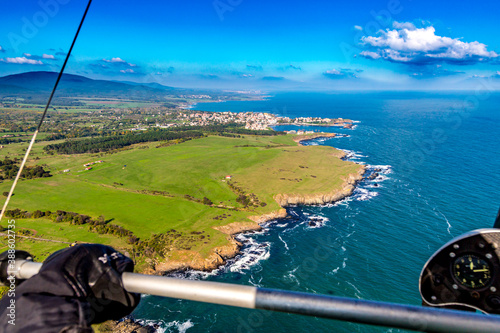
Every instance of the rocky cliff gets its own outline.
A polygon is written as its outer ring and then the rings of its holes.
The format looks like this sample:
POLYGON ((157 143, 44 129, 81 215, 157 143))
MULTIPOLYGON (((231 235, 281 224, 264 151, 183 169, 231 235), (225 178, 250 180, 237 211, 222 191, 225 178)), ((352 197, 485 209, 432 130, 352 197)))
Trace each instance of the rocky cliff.
MULTIPOLYGON (((250 219, 258 224, 261 224, 270 221, 282 218, 286 218, 288 215, 286 209, 283 208, 276 211, 258 216, 250 216, 249 219, 250 219)), ((285 207, 285 206, 280 205, 280 206, 285 207)))
POLYGON ((320 133, 316 134, 313 134, 297 135, 293 140, 300 145, 302 145, 301 142, 303 141, 307 141, 322 138, 329 138, 334 137, 337 135, 334 133, 320 133))
POLYGON ((277 194, 274 198, 280 206, 285 207, 292 205, 319 205, 336 202, 352 195, 356 185, 363 177, 366 170, 365 165, 355 174, 351 174, 344 180, 344 184, 342 188, 338 190, 334 190, 326 193, 306 194, 295 193, 287 194, 277 194))
POLYGON ((163 275, 169 272, 189 269, 205 271, 211 271, 226 263, 226 259, 235 257, 239 252, 242 243, 240 243, 230 236, 228 236, 228 244, 214 248, 211 253, 207 258, 203 258, 200 253, 193 251, 175 251, 175 258, 166 258, 166 260, 155 264, 154 269, 150 269, 144 272, 146 274, 163 275))

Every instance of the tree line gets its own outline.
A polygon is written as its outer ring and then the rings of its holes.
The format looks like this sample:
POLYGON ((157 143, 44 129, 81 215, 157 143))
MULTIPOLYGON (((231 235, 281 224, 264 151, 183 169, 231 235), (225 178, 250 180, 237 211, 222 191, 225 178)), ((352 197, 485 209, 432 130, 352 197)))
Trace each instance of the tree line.
POLYGON ((232 134, 249 135, 270 136, 285 135, 285 132, 270 130, 255 130, 245 129, 242 124, 236 123, 228 123, 224 124, 215 124, 203 126, 195 126, 187 127, 185 126, 172 129, 173 130, 184 130, 189 128, 193 130, 197 130, 202 131, 208 134, 215 134, 225 136, 229 136, 223 134, 232 134))
MULTIPOLYGON (((133 232, 118 225, 110 223, 111 220, 106 220, 104 216, 99 216, 96 220, 87 215, 60 210, 53 212, 48 210, 46 211, 36 210, 32 212, 25 211, 18 209, 6 210, 5 216, 9 218, 20 219, 33 218, 37 219, 41 218, 45 218, 57 223, 68 222, 72 225, 89 225, 89 232, 94 232, 100 234, 107 234, 125 238, 127 243, 132 245, 135 255, 146 258, 151 258, 157 256, 164 258, 166 254, 167 249, 174 247, 184 250, 190 250, 193 243, 201 241, 208 241, 211 235, 204 235, 205 231, 192 231, 188 234, 172 229, 163 233, 154 234, 148 239, 142 240, 136 236, 133 232)), ((4 228, 0 227, 0 231, 5 230, 4 228)))
POLYGON ((92 219, 90 216, 82 214, 60 210, 54 212, 48 211, 35 210, 34 212, 23 211, 19 209, 15 209, 11 210, 6 210, 5 215, 7 217, 17 219, 33 218, 37 219, 41 218, 45 218, 57 223, 64 222, 68 222, 72 225, 89 225, 89 231, 95 232, 101 234, 107 234, 114 235, 119 237, 126 238, 129 244, 134 244, 139 240, 133 233, 133 232, 115 224, 111 224, 105 220, 104 216, 101 216, 97 219, 92 219))
MULTIPOLYGON (((19 171, 19 167, 18 164, 19 160, 17 158, 13 159, 9 159, 8 157, 5 157, 4 160, 0 160, 0 181, 6 179, 14 179, 19 171)), ((31 179, 38 178, 51 177, 50 171, 46 170, 41 166, 25 166, 21 175, 21 179, 31 179)))
POLYGON ((122 135, 118 135, 107 137, 100 137, 77 140, 66 141, 62 143, 48 145, 43 148, 47 152, 56 152, 60 154, 71 154, 94 153, 104 152, 121 148, 139 143, 160 141, 203 137, 205 135, 202 132, 194 130, 182 131, 182 132, 167 130, 155 130, 157 129, 139 133, 129 133, 122 135))

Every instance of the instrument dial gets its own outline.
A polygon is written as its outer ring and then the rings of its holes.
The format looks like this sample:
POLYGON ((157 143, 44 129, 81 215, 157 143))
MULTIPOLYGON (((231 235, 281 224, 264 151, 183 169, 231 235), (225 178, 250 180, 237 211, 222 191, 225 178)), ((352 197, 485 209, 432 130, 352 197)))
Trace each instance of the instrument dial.
POLYGON ((482 288, 487 286, 491 280, 491 266, 487 261, 475 255, 468 254, 458 257, 453 263, 452 272, 453 270, 453 275, 457 282, 461 285, 469 288, 476 289, 482 288))

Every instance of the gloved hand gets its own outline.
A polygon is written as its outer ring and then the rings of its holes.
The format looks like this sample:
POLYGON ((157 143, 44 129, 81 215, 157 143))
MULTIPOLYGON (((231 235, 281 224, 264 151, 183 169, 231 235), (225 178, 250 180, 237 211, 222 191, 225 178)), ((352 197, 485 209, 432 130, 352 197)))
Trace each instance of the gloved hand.
POLYGON ((20 284, 15 290, 15 325, 9 324, 8 307, 11 303, 11 297, 5 296, 0 303, 0 332, 70 332, 75 333, 92 332, 90 325, 112 319, 117 320, 131 313, 140 302, 140 295, 127 292, 123 287, 121 276, 123 272, 133 272, 133 263, 131 259, 126 257, 109 246, 93 244, 82 244, 56 252, 46 259, 38 274, 20 284))

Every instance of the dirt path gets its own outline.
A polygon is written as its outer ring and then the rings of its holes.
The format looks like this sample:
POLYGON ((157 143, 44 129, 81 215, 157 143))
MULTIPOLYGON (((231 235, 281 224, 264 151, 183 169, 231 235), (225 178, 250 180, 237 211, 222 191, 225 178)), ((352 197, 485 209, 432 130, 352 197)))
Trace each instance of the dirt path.
MULTIPOLYGON (((22 235, 18 235, 16 234, 15 238, 22 238, 35 240, 40 241, 44 241, 58 243, 68 244, 72 244, 71 242, 67 242, 56 240, 47 239, 38 237, 26 236, 22 235)), ((4 233, 0 233, 0 236, 9 236, 9 235, 4 233)))

